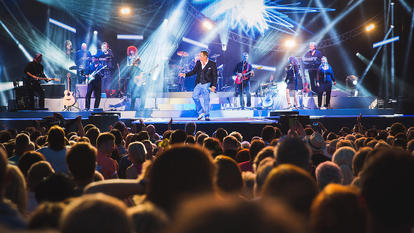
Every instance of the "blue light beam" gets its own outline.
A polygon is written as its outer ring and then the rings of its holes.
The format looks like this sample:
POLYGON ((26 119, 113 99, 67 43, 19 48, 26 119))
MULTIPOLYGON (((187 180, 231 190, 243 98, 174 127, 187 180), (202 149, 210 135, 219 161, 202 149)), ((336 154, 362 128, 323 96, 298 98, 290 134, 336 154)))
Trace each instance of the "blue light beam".
POLYGON ((76 28, 70 26, 56 20, 51 18, 49 18, 49 22, 55 25, 67 30, 72 32, 76 34, 76 28))

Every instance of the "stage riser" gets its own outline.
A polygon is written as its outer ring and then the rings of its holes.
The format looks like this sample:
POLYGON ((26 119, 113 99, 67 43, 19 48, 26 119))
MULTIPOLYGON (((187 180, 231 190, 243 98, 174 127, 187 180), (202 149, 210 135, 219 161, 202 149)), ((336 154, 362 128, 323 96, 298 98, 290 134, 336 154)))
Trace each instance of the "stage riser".
MULTIPOLYGON (((147 98, 145 108, 155 109, 155 104, 157 104, 157 110, 190 110, 195 109, 194 101, 191 97, 181 98, 175 98, 147 98)), ((331 108, 338 109, 361 108, 369 108, 369 106, 375 99, 375 97, 332 97, 331 102, 331 108)), ((223 98, 216 95, 212 95, 210 101, 212 110, 217 110, 238 107, 240 106, 240 97, 229 97, 223 98)), ((125 110, 125 105, 122 105, 123 99, 119 98, 102 98, 99 107, 105 110, 115 109, 120 110, 125 110)), ((54 99, 46 98, 45 105, 51 111, 62 111, 64 107, 61 99, 54 99)), ((274 97, 272 101, 274 103, 268 108, 273 109, 285 109, 288 107, 286 98, 274 97)), ((305 97, 299 101, 307 108, 311 109, 316 108, 317 102, 317 97, 305 97)), ((262 97, 252 97, 252 107, 255 108, 261 107, 264 100, 262 97)), ((85 98, 78 98, 76 106, 78 106, 81 110, 85 108, 85 98)), ((91 98, 91 107, 93 107, 95 99, 91 98)), ((135 106, 139 106, 139 100, 138 99, 135 106)), ((291 100, 292 105, 294 103, 293 96, 291 100)), ((128 99, 128 106, 130 102, 128 99)))

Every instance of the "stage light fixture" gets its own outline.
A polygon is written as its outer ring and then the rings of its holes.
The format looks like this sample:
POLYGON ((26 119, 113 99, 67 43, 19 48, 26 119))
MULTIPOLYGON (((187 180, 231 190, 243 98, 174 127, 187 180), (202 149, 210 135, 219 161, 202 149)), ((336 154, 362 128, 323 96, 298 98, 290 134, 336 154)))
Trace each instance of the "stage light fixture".
POLYGON ((121 7, 120 10, 121 15, 130 15, 132 11, 130 7, 121 7))
POLYGON ((290 38, 291 39, 286 39, 284 43, 284 46, 289 49, 294 48, 296 46, 296 42, 295 40, 290 38))
POLYGON ((358 52, 357 51, 356 56, 359 56, 361 54, 358 52))
POLYGON ((94 35, 97 35, 98 33, 97 29, 96 31, 95 29, 93 32, 94 35))
POLYGON ((164 24, 168 24, 168 20, 169 22, 168 18, 165 18, 163 22, 164 24))
POLYGON ((368 32, 370 32, 375 29, 375 24, 373 23, 368 24, 365 28, 365 31, 368 32))
POLYGON ((213 24, 210 20, 206 19, 202 22, 202 25, 205 29, 209 30, 213 29, 213 24))

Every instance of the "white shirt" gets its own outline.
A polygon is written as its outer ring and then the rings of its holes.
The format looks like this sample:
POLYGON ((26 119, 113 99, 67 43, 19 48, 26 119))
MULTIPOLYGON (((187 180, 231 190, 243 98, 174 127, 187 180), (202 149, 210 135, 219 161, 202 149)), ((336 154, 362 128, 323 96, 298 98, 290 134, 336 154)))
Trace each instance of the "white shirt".
POLYGON ((203 66, 203 62, 201 61, 200 60, 202 67, 203 70, 204 68, 207 64, 209 60, 207 60, 207 61, 203 66))

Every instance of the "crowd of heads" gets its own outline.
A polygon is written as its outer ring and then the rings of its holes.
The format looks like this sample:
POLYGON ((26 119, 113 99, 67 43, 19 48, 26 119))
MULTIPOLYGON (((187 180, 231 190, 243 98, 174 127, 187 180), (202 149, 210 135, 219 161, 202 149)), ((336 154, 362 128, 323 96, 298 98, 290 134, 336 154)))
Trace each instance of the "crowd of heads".
POLYGON ((121 121, 117 122, 105 132, 92 124, 83 125, 79 119, 77 131, 71 132, 57 125, 48 128, 32 127, 21 130, 7 129, 0 131, 0 231, 5 232, 23 230, 70 233, 80 232, 147 233, 170 232, 177 233, 230 232, 337 233, 410 232, 414 225, 414 199, 414 187, 409 184, 414 178, 414 127, 409 128, 398 122, 385 129, 365 129, 359 120, 353 129, 344 127, 338 132, 329 131, 322 125, 302 125, 298 122, 285 133, 280 126, 268 125, 263 128, 260 135, 248 139, 240 132, 219 128, 211 135, 197 130, 197 125, 192 122, 186 124, 184 129, 169 129, 164 132, 158 131, 154 125, 141 124, 141 130, 135 132, 121 121))

